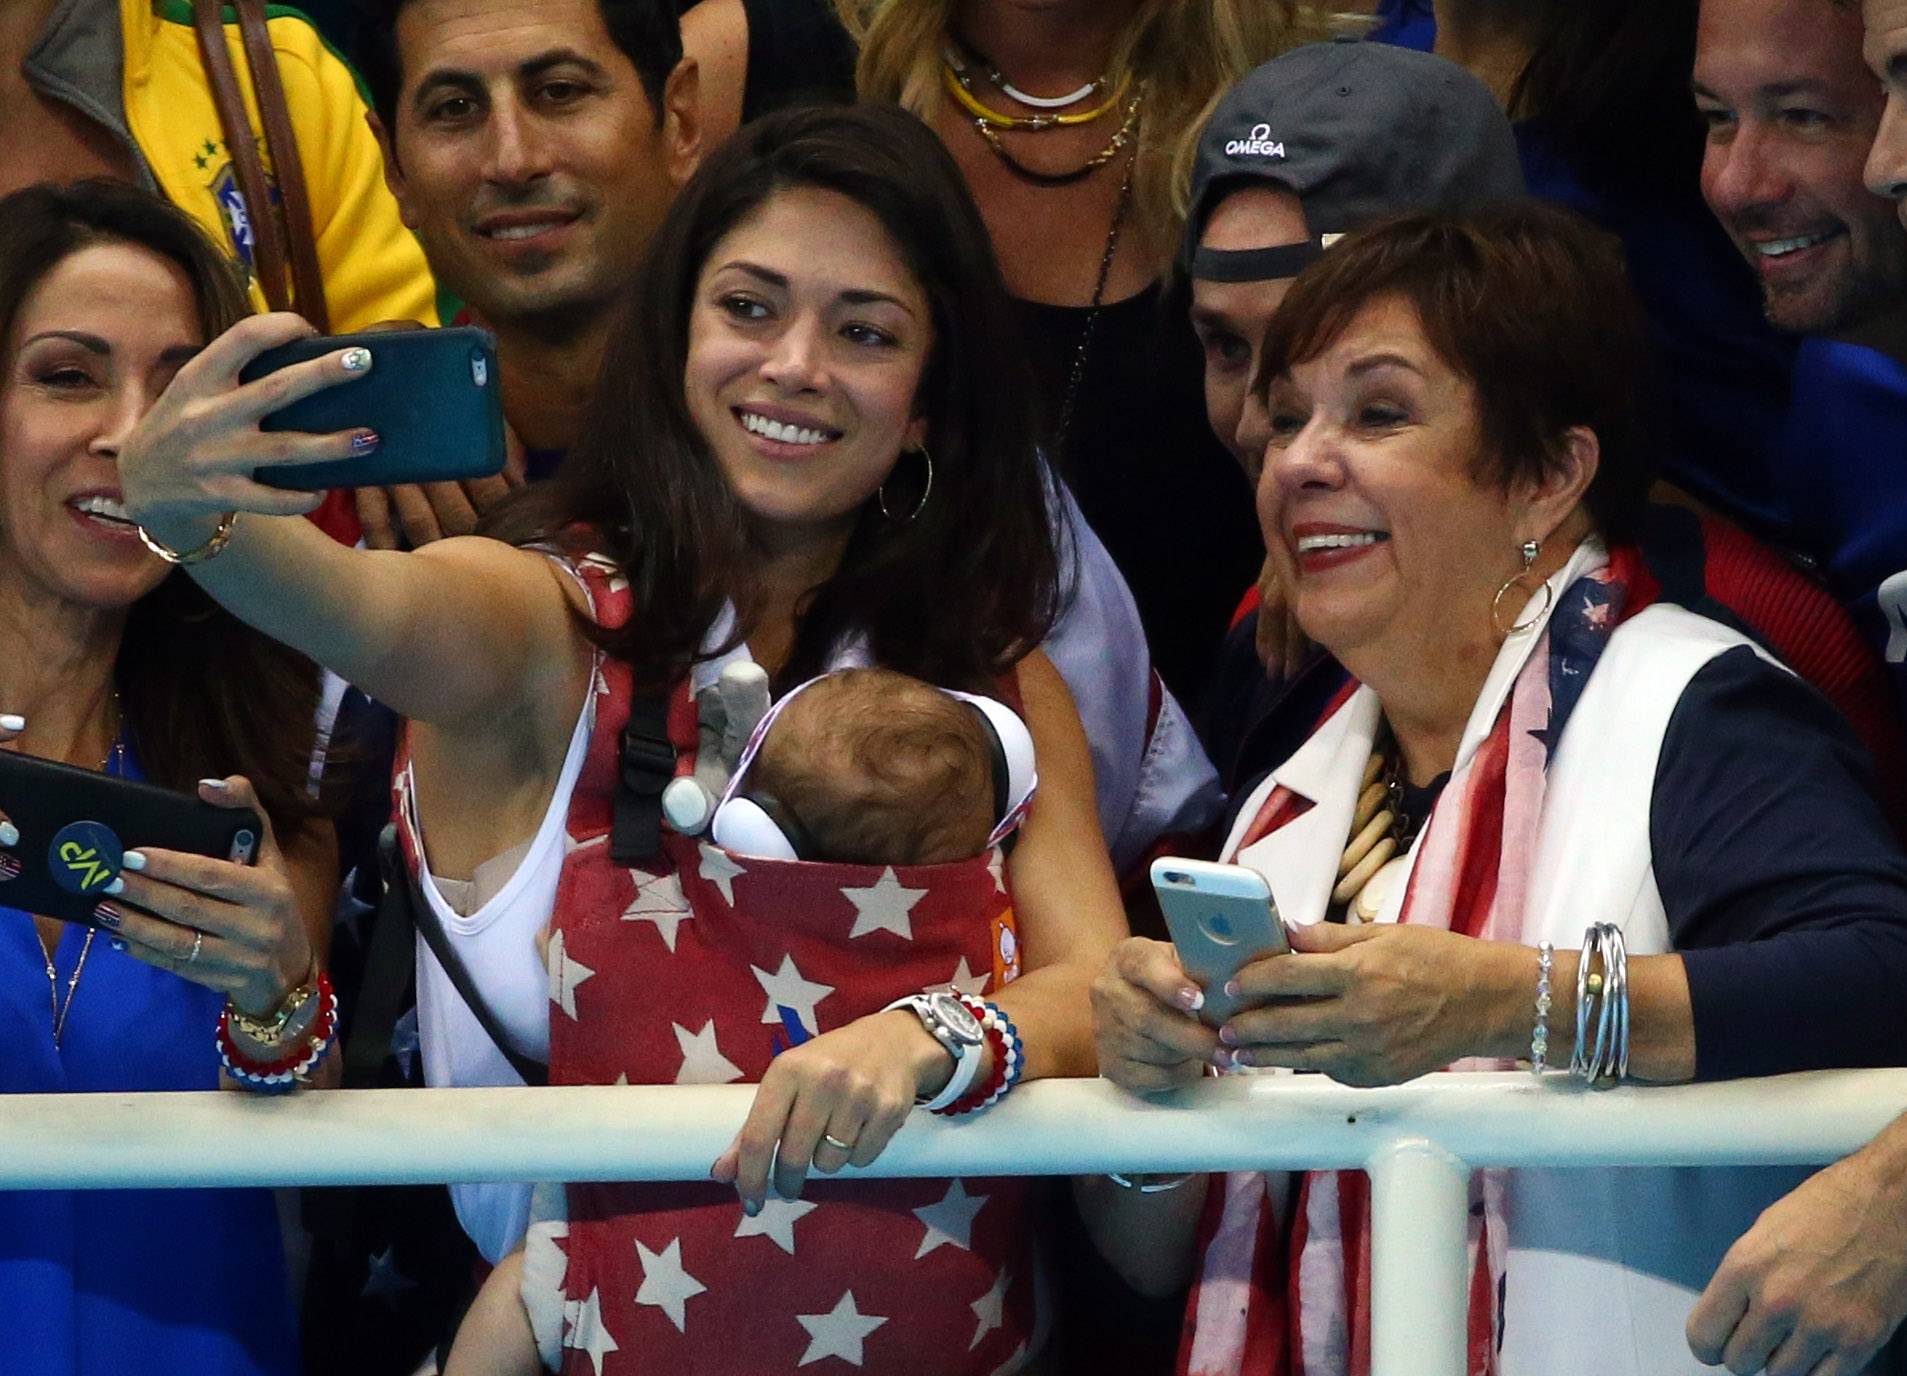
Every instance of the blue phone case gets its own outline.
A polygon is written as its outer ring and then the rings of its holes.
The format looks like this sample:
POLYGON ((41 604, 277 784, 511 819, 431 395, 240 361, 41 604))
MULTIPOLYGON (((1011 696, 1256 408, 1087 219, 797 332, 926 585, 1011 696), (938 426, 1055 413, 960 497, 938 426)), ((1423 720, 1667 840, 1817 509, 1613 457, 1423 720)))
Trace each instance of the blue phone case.
POLYGON ((269 486, 306 491, 489 477, 501 472, 506 456, 494 337, 487 331, 470 326, 309 338, 265 352, 240 371, 240 382, 249 382, 284 367, 357 345, 372 350, 373 366, 366 376, 315 393, 264 417, 260 429, 322 434, 367 428, 379 435, 379 447, 362 457, 257 469, 256 480, 269 486))

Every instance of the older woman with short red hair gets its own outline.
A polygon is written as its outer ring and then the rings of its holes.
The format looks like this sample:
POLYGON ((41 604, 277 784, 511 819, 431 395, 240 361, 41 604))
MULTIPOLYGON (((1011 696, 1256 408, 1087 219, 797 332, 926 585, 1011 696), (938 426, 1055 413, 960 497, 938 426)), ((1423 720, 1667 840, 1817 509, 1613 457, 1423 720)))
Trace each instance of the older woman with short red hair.
MULTIPOLYGON (((1639 396, 1644 332, 1614 245, 1568 213, 1531 205, 1458 218, 1413 217, 1349 236, 1298 278, 1272 326, 1263 367, 1273 432, 1257 500, 1270 555, 1304 630, 1354 675, 1336 698, 1284 723, 1291 749, 1242 801, 1223 855, 1266 876, 1297 952, 1247 965, 1225 990, 1244 1006, 1214 1030, 1193 1015, 1206 996, 1163 943, 1122 945, 1095 988, 1102 1071, 1140 1093, 1186 1083, 1210 1067, 1320 1070, 1349 1085, 1393 1084, 1441 1068, 1567 1067, 1585 1082, 1677 1081, 1893 1061, 1907 1038, 1907 867, 1865 785, 1863 756, 1825 702, 1739 631, 1664 601, 1628 540, 1648 483, 1639 396)), ((1690 1304, 1724 1249, 1794 1177, 1767 1171, 1480 1171, 1474 1185, 1470 1371, 1518 1376, 1591 1369, 1608 1376, 1698 1371, 1681 1338, 1690 1304)), ((1312 1173, 1297 1188, 1287 1251, 1262 1177, 1231 1177, 1199 1252, 1205 1277, 1250 1281, 1246 1305, 1194 1302, 1185 1356, 1194 1373, 1358 1371, 1368 1349, 1368 1184, 1359 1173, 1312 1173)), ((1136 1281, 1168 1285, 1190 1257, 1199 1186, 1142 1195, 1098 1186, 1097 1236, 1136 1281)))

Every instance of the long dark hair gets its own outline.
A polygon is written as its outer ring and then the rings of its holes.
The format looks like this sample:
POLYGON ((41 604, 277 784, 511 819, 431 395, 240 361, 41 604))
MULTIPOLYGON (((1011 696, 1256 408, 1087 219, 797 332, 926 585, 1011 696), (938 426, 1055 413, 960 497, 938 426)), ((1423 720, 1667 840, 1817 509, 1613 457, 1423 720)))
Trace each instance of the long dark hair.
MULTIPOLYGON (((580 525, 627 572, 638 611, 629 626, 599 639, 651 686, 667 682, 695 659, 724 602, 735 603, 744 636, 758 614, 754 572, 762 557, 756 532, 687 411, 684 384, 690 314, 699 273, 720 239, 773 196, 790 188, 823 188, 852 200, 878 218, 931 303, 934 340, 916 400, 933 463, 933 491, 911 523, 890 522, 872 498, 861 511, 837 571, 804 599, 784 682, 817 673, 843 636, 863 633, 875 663, 948 686, 983 685, 1037 645, 1049 631, 1061 598, 1059 565, 1016 326, 987 232, 952 159, 926 126, 892 106, 816 106, 781 111, 743 129, 708 160, 678 198, 659 230, 608 348, 584 438, 551 485, 522 492, 485 531, 519 543, 560 539, 580 525)), ((920 477, 911 461, 897 465, 891 499, 897 512, 912 510, 920 477)))
MULTIPOLYGON (((313 663, 253 630, 215 604, 183 571, 176 570, 130 608, 113 672, 129 743, 149 779, 185 791, 200 777, 242 771, 250 777, 275 825, 287 830, 320 810, 308 787, 320 687, 313 663)), ((170 205, 137 188, 103 179, 63 185, 36 185, 0 198, 0 349, 10 340, 21 303, 54 268, 70 256, 92 245, 124 242, 176 263, 190 281, 201 332, 209 340, 252 312, 238 271, 193 221, 170 205)))

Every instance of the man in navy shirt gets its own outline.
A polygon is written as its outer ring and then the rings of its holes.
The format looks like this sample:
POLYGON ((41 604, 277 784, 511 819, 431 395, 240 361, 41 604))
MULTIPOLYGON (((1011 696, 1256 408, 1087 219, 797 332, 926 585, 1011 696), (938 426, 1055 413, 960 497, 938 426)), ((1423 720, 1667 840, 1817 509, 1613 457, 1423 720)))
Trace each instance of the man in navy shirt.
POLYGON ((1702 0, 1694 92, 1710 131, 1702 176, 1703 195, 1762 283, 1768 317, 1778 328, 1806 337, 1797 356, 1787 434, 1777 458, 1776 481, 1785 489, 1799 545, 1818 556, 1830 583, 1892 670, 1898 697, 1907 697, 1907 501, 1901 501, 1901 460, 1907 453, 1907 237, 1890 201, 1864 186, 1862 171, 1882 119, 1882 85, 1862 61, 1862 14, 1849 0, 1702 0))
MULTIPOLYGON (((1863 1367, 1907 1318, 1907 1117, 1901 1118, 1864 1150, 1823 1171, 1768 1211, 1728 1254, 1689 1319, 1688 1336, 1696 1357, 1736 1372, 1854 1373, 1863 1367)), ((1805 345, 1797 379, 1792 473, 1799 491, 1819 494, 1804 510, 1829 552, 1829 571, 1851 592, 1899 678, 1907 645, 1907 507, 1901 502, 1903 460, 1907 460, 1907 306, 1884 293, 1873 312, 1844 299, 1843 319, 1814 321, 1819 329, 1851 328, 1877 347, 1822 338, 1805 345)), ((1864 58, 1885 99, 1861 99, 1868 144, 1808 128, 1814 115, 1800 116, 1793 139, 1830 142, 1807 150, 1801 161, 1833 165, 1827 193, 1841 206, 1855 206, 1876 243, 1886 243, 1880 209, 1907 229, 1907 0, 1864 0, 1864 58), (1870 201, 1862 204, 1852 182, 1863 165, 1870 201)), ((1834 299, 1826 274, 1794 273, 1782 309, 1826 306, 1834 299)), ((1834 14, 1816 14, 1814 39, 1833 38, 1836 68, 1846 68, 1849 6, 1836 5, 1834 14)), ((1818 90, 1778 81, 1769 91, 1776 110, 1808 110, 1818 90)), ((1813 246, 1775 245, 1775 256, 1827 258, 1813 246)), ((1854 245, 1833 246, 1850 269, 1854 245)), ((1742 134, 1724 123, 1723 145, 1742 134)), ((1804 35, 1791 30, 1785 40, 1801 44, 1804 35)))

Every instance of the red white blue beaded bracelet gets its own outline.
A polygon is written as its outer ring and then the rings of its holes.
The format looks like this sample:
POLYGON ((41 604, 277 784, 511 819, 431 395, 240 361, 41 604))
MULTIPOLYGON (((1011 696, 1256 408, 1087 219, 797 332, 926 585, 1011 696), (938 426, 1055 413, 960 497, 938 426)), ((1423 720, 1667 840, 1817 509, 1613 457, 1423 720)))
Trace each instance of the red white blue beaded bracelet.
POLYGON ((322 1061, 336 1039, 338 1023, 338 1000, 327 973, 320 972, 315 982, 320 1011, 308 1034, 298 1040, 286 1055, 273 1061, 260 1061, 248 1056, 238 1045, 231 1030, 231 1008, 229 1004, 220 1016, 216 1039, 222 1065, 235 1081, 253 1091, 270 1094, 289 1092, 322 1061))
POLYGON ((957 1117, 981 1112, 995 1104, 1020 1081, 1024 1070, 1024 1046, 1016 1027, 1003 1009, 993 1003, 962 995, 962 1000, 973 1012, 987 1035, 993 1054, 993 1065, 987 1081, 959 1100, 935 1112, 944 1116, 957 1117))

